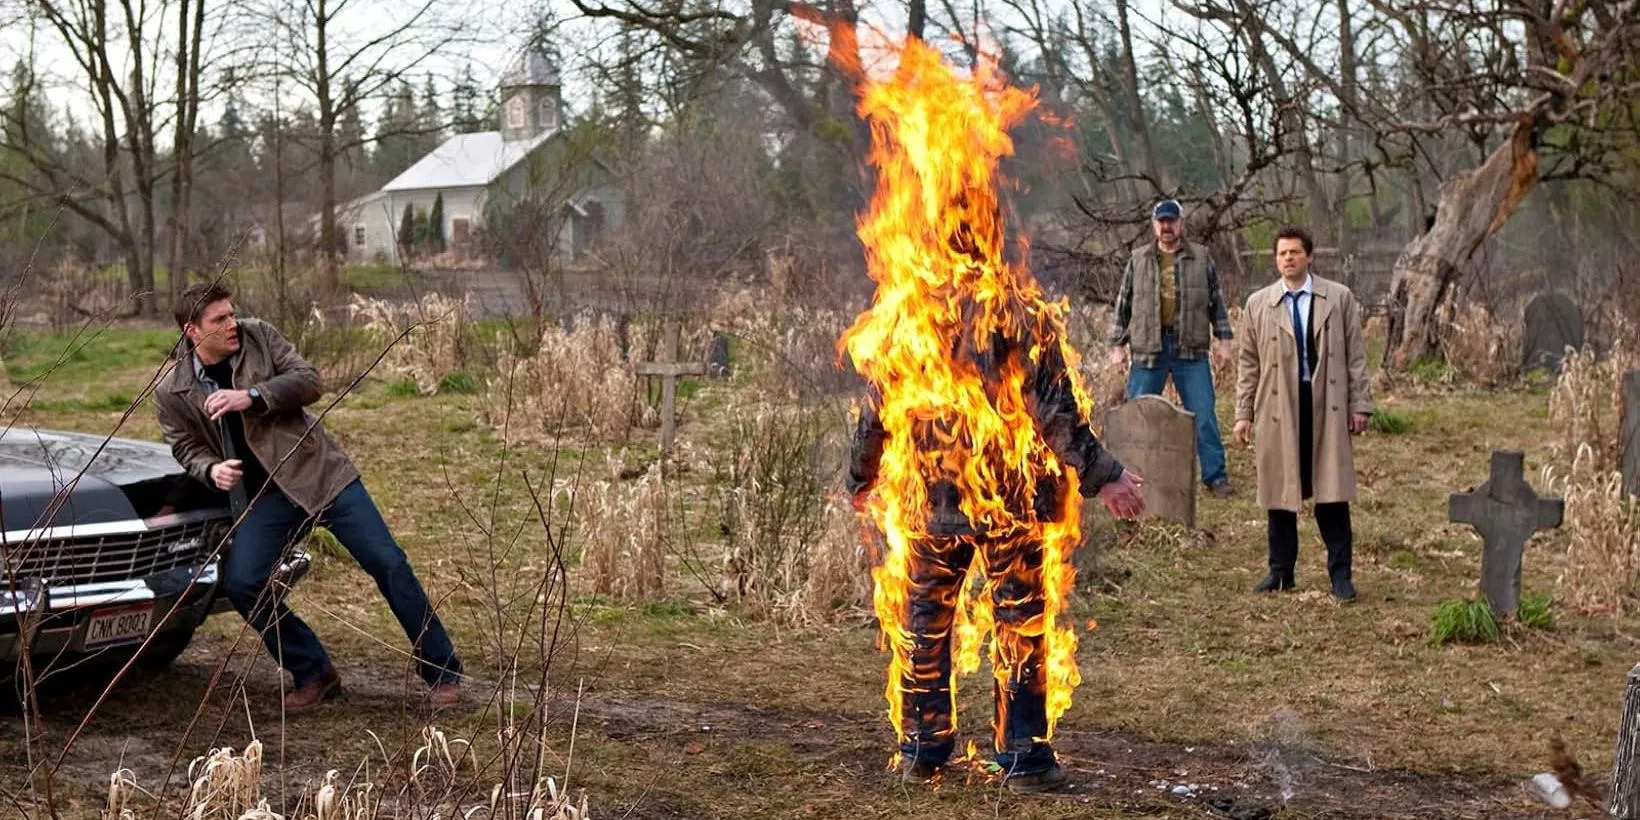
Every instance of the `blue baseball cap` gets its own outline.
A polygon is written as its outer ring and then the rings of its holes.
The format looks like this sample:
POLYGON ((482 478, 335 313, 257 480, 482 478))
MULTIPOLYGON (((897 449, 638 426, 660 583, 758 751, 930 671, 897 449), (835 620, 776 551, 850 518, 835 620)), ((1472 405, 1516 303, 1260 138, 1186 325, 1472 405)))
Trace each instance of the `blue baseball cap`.
POLYGON ((1170 198, 1161 201, 1156 204, 1153 209, 1152 218, 1156 220, 1164 220, 1171 219, 1176 220, 1181 218, 1182 210, 1179 202, 1170 198))

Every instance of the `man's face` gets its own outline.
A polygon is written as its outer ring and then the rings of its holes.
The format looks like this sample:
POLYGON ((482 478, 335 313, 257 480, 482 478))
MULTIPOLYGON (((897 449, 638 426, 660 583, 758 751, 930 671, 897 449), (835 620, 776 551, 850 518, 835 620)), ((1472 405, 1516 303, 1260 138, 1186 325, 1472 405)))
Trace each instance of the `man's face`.
POLYGON ((1282 276, 1289 279, 1300 279, 1308 269, 1312 260, 1312 255, 1305 251, 1303 241, 1298 238, 1283 238, 1278 240, 1275 248, 1276 264, 1282 276))
POLYGON ((1171 246, 1177 244, 1181 237, 1181 220, 1170 218, 1152 220, 1153 232, 1159 244, 1166 246, 1171 246))
POLYGON ((230 300, 224 299, 209 304, 201 311, 198 321, 185 326, 184 332, 203 357, 218 360, 231 356, 239 350, 240 344, 236 312, 230 300))

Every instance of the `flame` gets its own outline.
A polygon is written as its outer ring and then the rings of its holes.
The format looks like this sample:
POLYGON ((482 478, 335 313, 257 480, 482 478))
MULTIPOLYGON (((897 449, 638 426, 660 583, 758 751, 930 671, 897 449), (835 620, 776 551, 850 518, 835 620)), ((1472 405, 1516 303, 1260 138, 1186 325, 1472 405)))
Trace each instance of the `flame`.
MULTIPOLYGON (((874 571, 874 610, 891 659, 886 690, 890 720, 903 743, 907 736, 901 693, 939 684, 910 663, 914 637, 908 623, 915 571, 925 568, 929 490, 938 481, 955 485, 967 520, 985 525, 967 576, 983 584, 962 583, 952 623, 954 677, 978 670, 987 639, 999 693, 1040 640, 1040 662, 1047 668, 1048 740, 1080 681, 1073 624, 1060 621, 1075 577, 1068 554, 1081 540, 1074 472, 1057 460, 1033 425, 1024 364, 1018 356, 998 356, 989 375, 973 359, 993 351, 998 338, 1020 343, 1032 363, 1040 361, 1044 345, 1056 345, 1065 360, 1082 419, 1087 421, 1092 404, 1078 374, 1076 353, 1066 342, 1064 302, 1048 302, 1030 271, 1006 258, 998 161, 1014 152, 1008 132, 1036 107, 1034 92, 1008 86, 991 60, 961 78, 928 45, 907 41, 891 76, 860 79, 860 113, 872 126, 871 162, 878 172, 871 207, 857 225, 876 290, 873 303, 842 336, 837 346, 876 389, 887 440, 867 509, 887 547, 874 571), (1044 601, 1043 614, 1015 624, 998 623, 998 583, 1025 582, 1044 601), (1040 520, 1030 501, 1043 480, 1061 481, 1070 488, 1052 519, 1040 520), (987 574, 986 554, 1013 557, 987 574)), ((1002 749, 1003 703, 997 703, 996 748, 1002 749)))

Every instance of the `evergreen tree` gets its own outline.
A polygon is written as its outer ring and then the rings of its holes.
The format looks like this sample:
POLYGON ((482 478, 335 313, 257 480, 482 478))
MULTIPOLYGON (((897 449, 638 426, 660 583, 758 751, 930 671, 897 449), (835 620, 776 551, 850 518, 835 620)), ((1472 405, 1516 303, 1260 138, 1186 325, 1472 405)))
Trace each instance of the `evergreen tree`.
POLYGON ((427 211, 417 210, 414 214, 412 243, 418 254, 426 252, 430 244, 430 236, 429 221, 427 211))
POLYGON ((442 192, 436 195, 431 212, 428 218, 428 243, 434 254, 442 253, 446 246, 443 228, 444 216, 444 206, 442 192))
POLYGON ((418 142, 423 148, 423 154, 434 149, 442 142, 445 125, 442 108, 438 100, 438 92, 433 79, 430 75, 425 82, 417 112, 418 142))
POLYGON ((414 245, 415 235, 415 213, 413 207, 410 203, 406 203, 399 227, 397 240, 401 250, 401 257, 408 260, 414 245))
POLYGON ((407 83, 401 83, 385 106, 376 130, 376 150, 373 157, 373 166, 381 179, 390 179, 407 169, 424 155, 417 135, 419 119, 412 89, 407 83))
POLYGON ((471 133, 486 130, 480 109, 482 93, 472 72, 471 66, 467 65, 463 70, 452 91, 452 104, 450 124, 454 133, 460 134, 471 133))

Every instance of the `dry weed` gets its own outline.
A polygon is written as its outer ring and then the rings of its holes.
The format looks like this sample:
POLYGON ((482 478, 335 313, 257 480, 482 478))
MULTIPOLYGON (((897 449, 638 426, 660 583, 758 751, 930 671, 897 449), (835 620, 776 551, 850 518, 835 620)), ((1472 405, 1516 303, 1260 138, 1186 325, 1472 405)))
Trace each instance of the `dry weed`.
POLYGON ((582 511, 577 526, 584 542, 581 576, 591 594, 625 603, 658 600, 665 591, 666 541, 674 523, 671 501, 659 461, 633 482, 621 480, 622 460, 616 453, 606 455, 609 472, 608 480, 588 484, 581 491, 586 497, 572 499, 572 508, 582 511))
POLYGON ((1568 602, 1586 612, 1602 612, 1617 616, 1633 611, 1640 589, 1640 499, 1624 494, 1621 473, 1595 467, 1600 457, 1588 443, 1581 445, 1569 468, 1558 472, 1552 464, 1543 469, 1543 482, 1550 493, 1557 493, 1564 499, 1564 530, 1568 540, 1567 565, 1559 580, 1568 602))
POLYGON ((549 441, 567 429, 584 430, 597 440, 610 441, 622 438, 633 425, 646 421, 646 408, 636 401, 637 379, 630 362, 622 356, 618 326, 613 317, 582 312, 572 329, 566 330, 555 325, 545 328, 536 351, 526 356, 507 349, 498 358, 497 375, 489 381, 482 404, 483 421, 497 429, 506 428, 511 439, 549 441))
POLYGON ((1551 459, 1564 469, 1580 458, 1583 448, 1590 450, 1588 469, 1601 473, 1615 470, 1618 464, 1622 376, 1630 366, 1631 356, 1619 340, 1606 358, 1599 358, 1589 349, 1570 352, 1563 359, 1561 372, 1549 395, 1549 416, 1553 432, 1549 447, 1551 459))
POLYGON ((782 304, 750 291, 742 291, 727 297, 715 307, 711 319, 712 326, 739 339, 740 355, 738 365, 747 371, 745 382, 753 391, 784 400, 834 396, 858 388, 858 383, 840 365, 837 342, 854 318, 840 311, 782 304))
POLYGON ((1474 300, 1449 306, 1439 342, 1443 357, 1453 371, 1473 383, 1488 387, 1498 387, 1514 382, 1521 373, 1523 334, 1524 327, 1521 321, 1501 320, 1484 305, 1474 300))
POLYGON ((1106 342, 1110 328, 1112 310, 1109 306, 1080 304, 1073 308, 1067 315, 1067 324, 1070 346, 1080 358, 1077 366, 1083 377, 1084 383, 1097 411, 1120 405, 1126 401, 1127 372, 1110 364, 1109 348, 1106 342))
POLYGON ((842 462, 841 419, 828 412, 779 405, 772 400, 757 400, 728 410, 735 423, 725 443, 714 449, 710 463, 719 530, 724 534, 721 599, 735 602, 752 615, 793 623, 816 623, 831 620, 840 611, 864 604, 868 574, 856 529, 851 528, 849 507, 832 490, 842 462))
MULTIPOLYGON (((333 768, 316 785, 301 796, 289 820, 366 820, 386 816, 486 818, 521 817, 530 820, 591 820, 585 792, 575 801, 550 776, 538 776, 527 790, 478 784, 478 764, 467 741, 450 737, 432 725, 422 730, 422 744, 413 752, 410 777, 398 794, 385 795, 369 777, 344 778, 333 768), (489 795, 482 802, 468 803, 467 795, 489 795)), ((190 786, 180 815, 188 820, 285 820, 286 816, 273 810, 262 793, 262 745, 253 739, 241 755, 223 747, 195 760, 189 767, 190 786)), ((144 793, 131 771, 123 769, 111 775, 108 803, 104 816, 108 820, 138 820, 131 798, 144 793)), ((154 818, 178 816, 175 809, 155 808, 154 818)), ((382 771, 394 771, 390 763, 382 771)))
POLYGON ((436 394, 444 377, 467 366, 473 353, 471 297, 458 299, 431 292, 418 303, 394 302, 354 295, 348 307, 349 320, 375 336, 384 344, 396 338, 407 329, 414 327, 407 338, 387 351, 377 372, 413 380, 422 395, 436 394))

